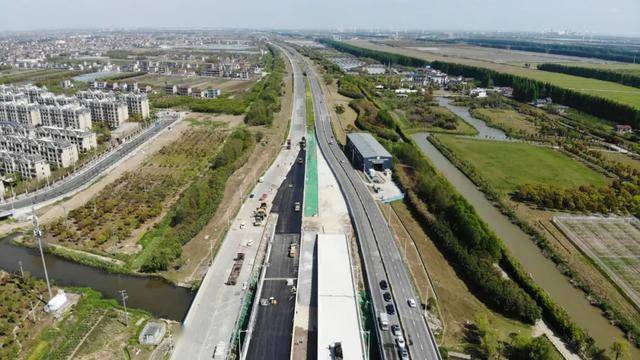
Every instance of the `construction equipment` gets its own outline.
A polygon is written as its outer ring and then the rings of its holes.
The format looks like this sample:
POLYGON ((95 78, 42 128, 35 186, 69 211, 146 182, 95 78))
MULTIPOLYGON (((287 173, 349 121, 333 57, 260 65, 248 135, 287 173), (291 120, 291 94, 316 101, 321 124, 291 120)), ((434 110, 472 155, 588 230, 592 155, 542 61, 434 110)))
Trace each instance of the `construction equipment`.
POLYGON ((296 256, 297 254, 297 244, 295 243, 291 243, 289 246, 288 252, 288 256, 292 258, 296 256))
POLYGON ((304 135, 299 143, 300 146, 302 150, 306 150, 306 146, 307 142, 305 136, 304 138, 304 135))
POLYGON ((253 215, 254 217, 254 226, 259 226, 261 225, 263 220, 267 217, 267 204, 266 202, 262 202, 260 206, 255 210, 253 215))
POLYGON ((287 139, 286 148, 287 149, 291 149, 291 139, 287 139))
POLYGON ((226 283, 226 285, 236 285, 237 279, 239 276, 241 271, 245 256, 245 254, 241 252, 238 252, 234 260, 234 264, 233 264, 231 272, 226 283))
POLYGON ((301 208, 301 206, 300 202, 294 202, 294 211, 299 212, 301 208))

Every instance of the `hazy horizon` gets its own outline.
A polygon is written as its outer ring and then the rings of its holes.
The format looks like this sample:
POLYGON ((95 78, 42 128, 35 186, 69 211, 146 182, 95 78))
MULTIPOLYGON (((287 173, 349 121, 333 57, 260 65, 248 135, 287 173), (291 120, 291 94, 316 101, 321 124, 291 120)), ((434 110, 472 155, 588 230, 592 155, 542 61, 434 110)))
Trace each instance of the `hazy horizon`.
POLYGON ((636 20, 640 12, 640 1, 628 0, 542 0, 520 4, 507 0, 438 0, 428 1, 406 0, 357 0, 345 1, 329 0, 321 2, 308 3, 292 0, 273 1, 267 5, 257 0, 241 0, 233 2, 194 0, 185 3, 165 0, 142 0, 134 2, 117 0, 102 3, 77 0, 36 0, 12 2, 0 0, 0 31, 17 31, 83 29, 87 30, 111 28, 127 29, 148 28, 170 29, 175 28, 258 29, 307 30, 351 30, 355 28, 363 30, 378 29, 394 30, 457 31, 539 32, 547 30, 565 30, 607 35, 640 36, 640 23, 636 20))

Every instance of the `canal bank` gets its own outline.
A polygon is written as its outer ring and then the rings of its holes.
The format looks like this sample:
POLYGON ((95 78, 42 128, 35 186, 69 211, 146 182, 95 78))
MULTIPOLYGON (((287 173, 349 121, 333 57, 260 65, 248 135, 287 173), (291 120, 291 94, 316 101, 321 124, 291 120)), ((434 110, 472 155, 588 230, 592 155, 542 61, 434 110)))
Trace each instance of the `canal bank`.
MULTIPOLYGON (((545 257, 531 239, 496 208, 473 183, 427 140, 428 134, 424 133, 413 134, 413 139, 434 165, 475 209, 478 214, 503 241, 509 251, 521 264, 524 271, 530 274, 533 280, 547 292, 553 300, 564 308, 578 326, 587 330, 594 339, 599 347, 607 349, 615 339, 619 339, 623 336, 622 332, 616 327, 610 324, 601 314, 599 309, 590 305, 583 292, 572 286, 567 277, 561 274, 553 262, 545 257)), ((631 351, 633 358, 640 358, 640 351, 634 347, 631 351)))
MULTIPOLYGON (((126 290, 128 295, 127 306, 147 310, 156 317, 180 321, 184 318, 195 295, 190 289, 174 285, 159 277, 140 276, 110 273, 100 269, 75 263, 50 254, 44 254, 50 279, 57 285, 68 287, 89 287, 101 292, 104 296, 115 299, 120 297, 118 291, 126 290)), ((13 245, 10 240, 19 235, 15 234, 0 239, 0 269, 14 273, 19 273, 21 265, 23 271, 29 273, 38 278, 44 278, 41 260, 37 249, 13 245)))

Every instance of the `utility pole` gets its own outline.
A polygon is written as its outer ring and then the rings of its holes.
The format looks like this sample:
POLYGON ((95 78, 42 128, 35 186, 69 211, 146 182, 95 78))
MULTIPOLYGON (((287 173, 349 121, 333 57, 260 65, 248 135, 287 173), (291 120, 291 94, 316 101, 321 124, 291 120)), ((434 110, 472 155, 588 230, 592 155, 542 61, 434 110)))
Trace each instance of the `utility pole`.
POLYGON ((120 293, 123 305, 125 314, 125 323, 127 327, 129 324, 128 319, 128 315, 126 305, 126 300, 128 299, 128 295, 126 290, 119 290, 119 294, 120 293))
POLYGON ((42 261, 45 278, 49 295, 49 299, 50 301, 53 297, 47 270, 42 245, 42 232, 41 232, 36 213, 34 208, 32 206, 32 213, 34 228, 33 232, 35 237, 37 240, 42 261))
POLYGON ((24 280, 24 272, 23 268, 22 261, 19 261, 18 263, 19 267, 22 280, 24 280))

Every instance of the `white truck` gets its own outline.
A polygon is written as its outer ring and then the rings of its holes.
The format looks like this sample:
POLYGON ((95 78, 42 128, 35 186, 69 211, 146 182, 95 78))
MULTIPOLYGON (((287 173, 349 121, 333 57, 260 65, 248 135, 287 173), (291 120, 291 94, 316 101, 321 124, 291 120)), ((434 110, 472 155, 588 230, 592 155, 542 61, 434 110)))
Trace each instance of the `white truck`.
POLYGON ((389 321, 387 313, 383 312, 380 312, 379 315, 379 323, 381 330, 385 331, 389 329, 389 321))

